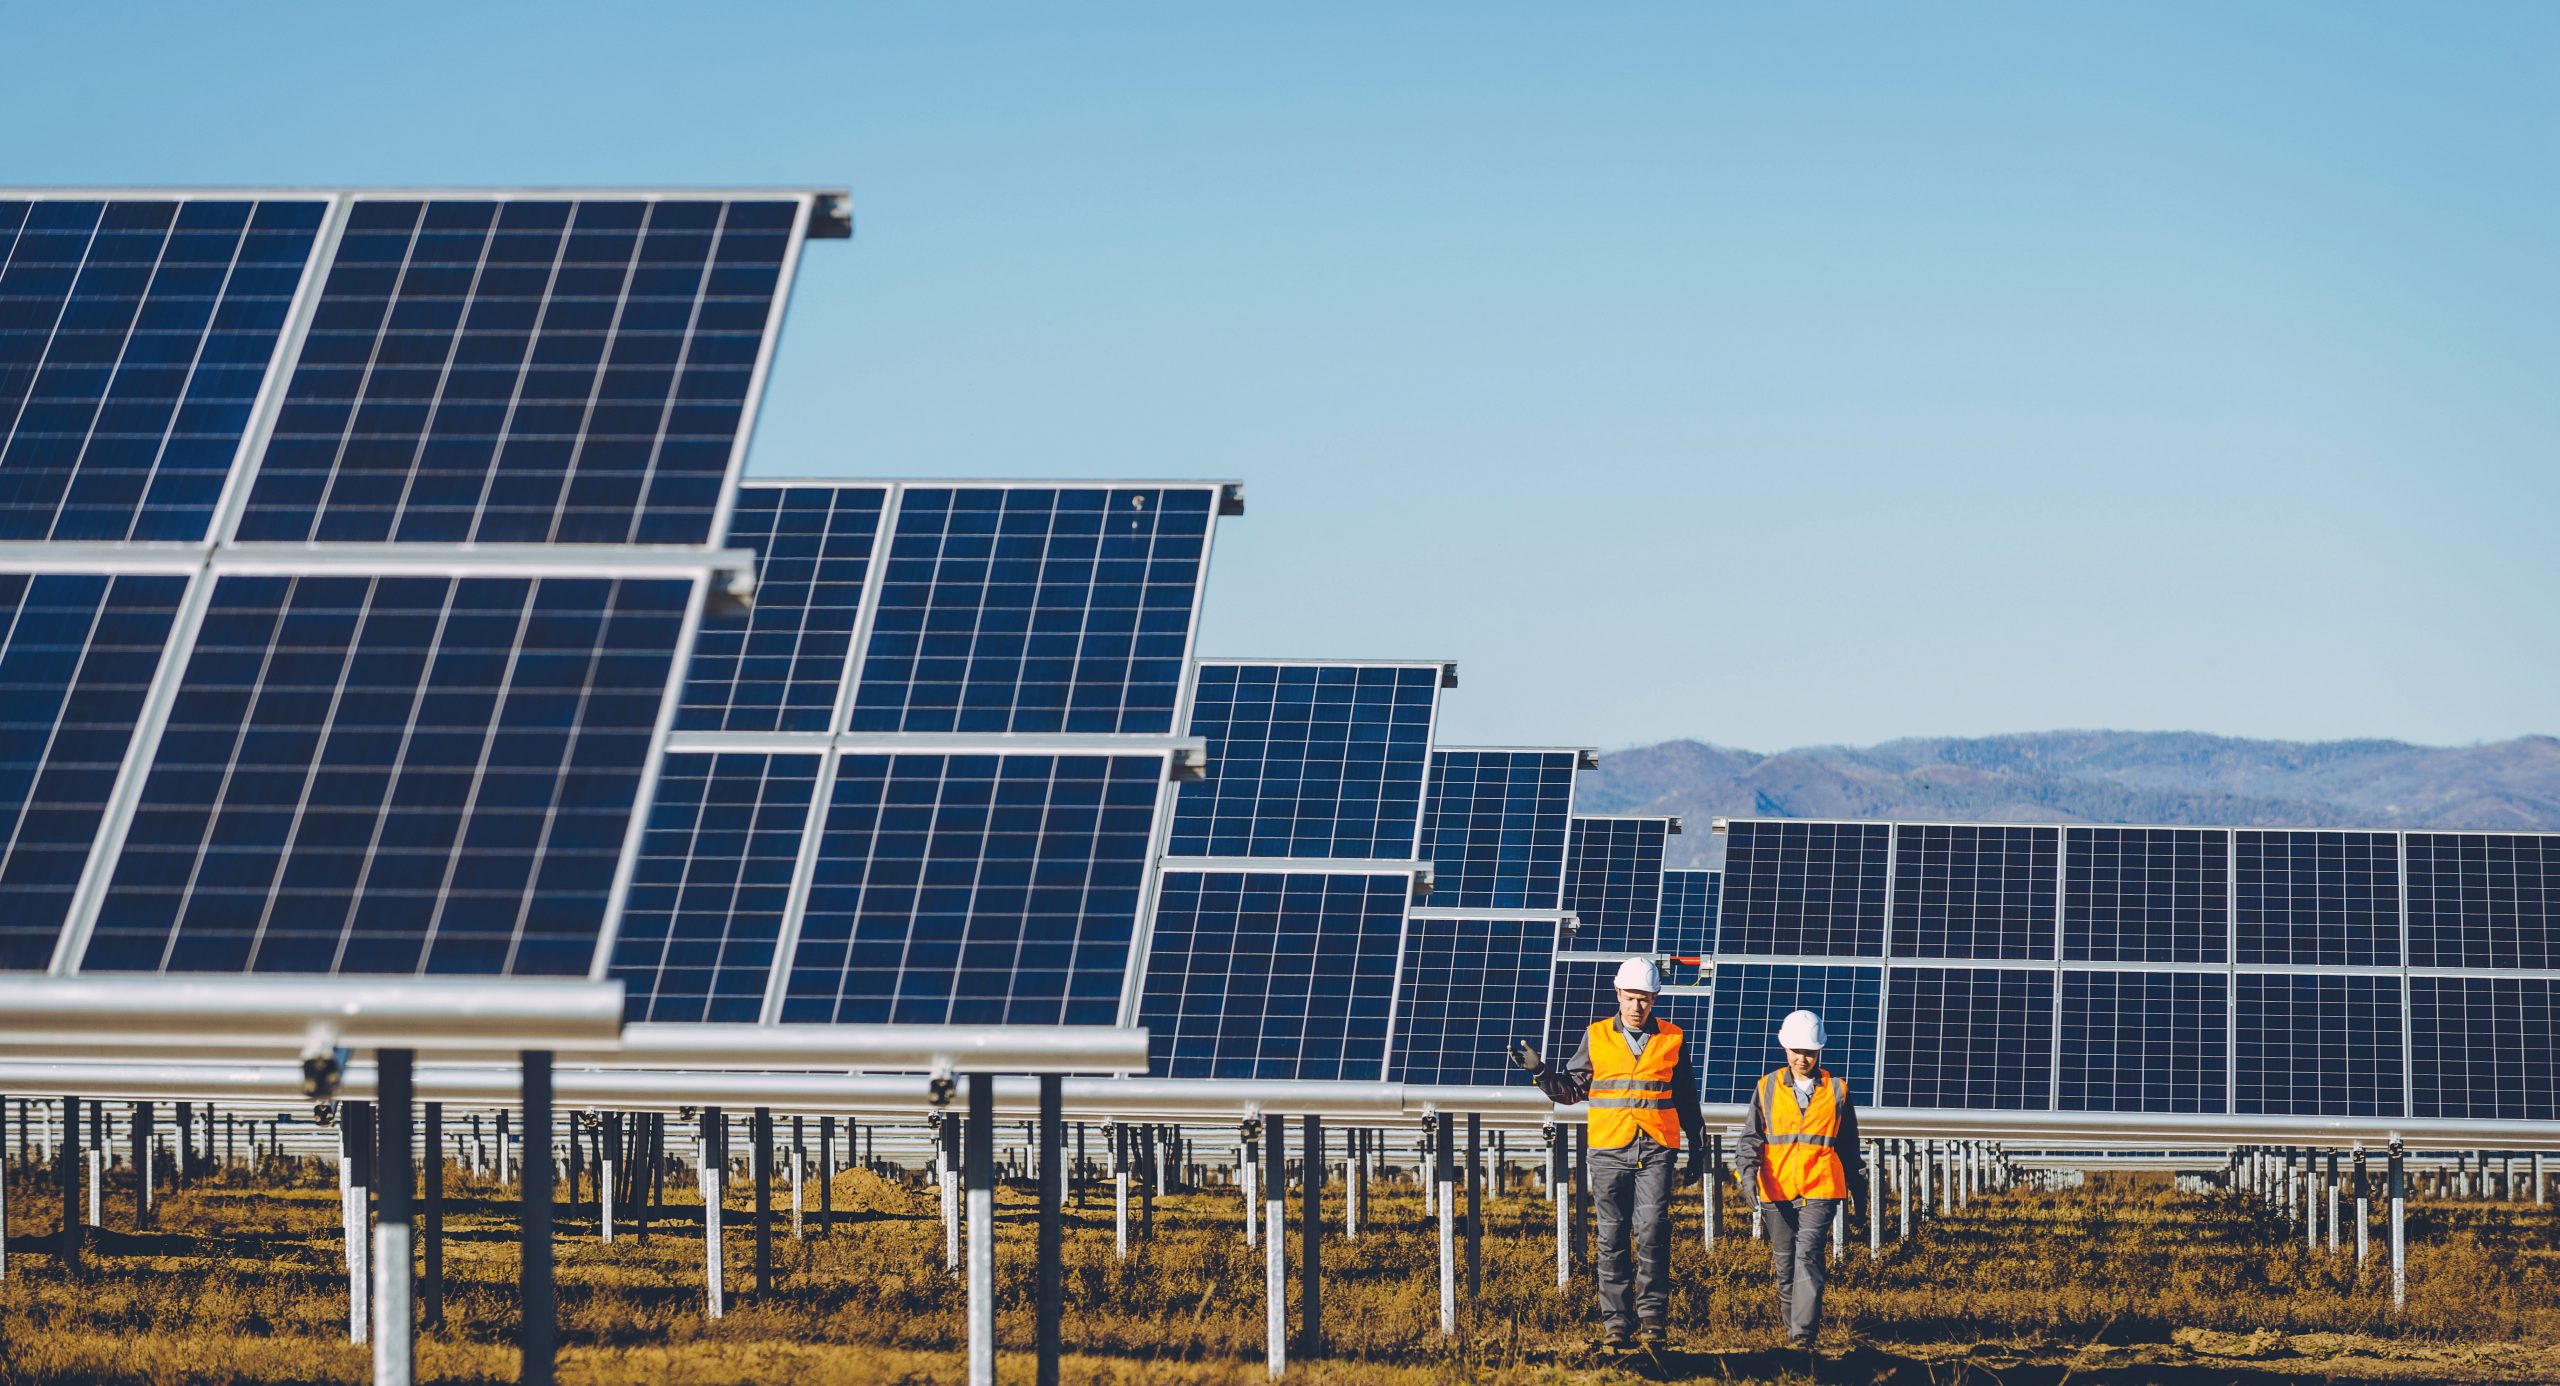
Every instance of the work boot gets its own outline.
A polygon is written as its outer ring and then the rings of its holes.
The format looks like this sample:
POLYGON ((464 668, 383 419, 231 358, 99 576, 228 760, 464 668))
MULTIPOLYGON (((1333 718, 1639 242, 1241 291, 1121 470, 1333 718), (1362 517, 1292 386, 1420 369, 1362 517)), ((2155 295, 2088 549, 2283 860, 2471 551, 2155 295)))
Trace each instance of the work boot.
POLYGON ((1667 1325, 1657 1322, 1643 1324, 1639 1331, 1638 1340, 1642 1347, 1650 1351, 1658 1351, 1671 1345, 1671 1338, 1667 1325))
POLYGON ((1635 1346, 1636 1338, 1629 1329, 1621 1325, 1609 1325, 1595 1341, 1595 1347, 1611 1351, 1624 1351, 1635 1346))

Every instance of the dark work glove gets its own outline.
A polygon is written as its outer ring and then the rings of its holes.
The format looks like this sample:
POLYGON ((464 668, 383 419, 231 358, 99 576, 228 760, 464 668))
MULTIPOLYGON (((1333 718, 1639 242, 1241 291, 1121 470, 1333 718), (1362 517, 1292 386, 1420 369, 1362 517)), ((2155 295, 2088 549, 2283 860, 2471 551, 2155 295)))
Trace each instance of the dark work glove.
POLYGON ((1693 1187, 1702 1182, 1707 1168, 1703 1160, 1693 1154, 1682 1162, 1677 1176, 1681 1187, 1693 1187))
POLYGON ((1508 1056, 1512 1062, 1526 1071, 1533 1079, 1541 1077, 1547 1072, 1547 1065, 1530 1044, 1525 1041, 1516 1041, 1507 1049, 1508 1056))

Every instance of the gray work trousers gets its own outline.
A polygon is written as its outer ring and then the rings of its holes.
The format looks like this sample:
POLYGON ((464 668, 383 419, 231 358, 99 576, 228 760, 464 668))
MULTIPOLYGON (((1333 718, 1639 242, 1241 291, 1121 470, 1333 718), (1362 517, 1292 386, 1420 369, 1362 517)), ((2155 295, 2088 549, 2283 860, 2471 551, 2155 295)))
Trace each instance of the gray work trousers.
POLYGON ((1670 1204, 1674 1193, 1676 1152, 1639 1133, 1627 1146, 1589 1151, 1589 1180, 1597 1216, 1597 1284, 1603 1317, 1608 1328, 1633 1333, 1642 1324, 1665 1324, 1668 1315, 1670 1204), (1630 1224, 1634 1245, 1630 1256, 1630 1224))
POLYGON ((1818 1331, 1832 1223, 1843 1200, 1807 1198, 1797 1202, 1768 1201, 1770 1243, 1781 1318, 1790 1342, 1809 1342, 1818 1331))

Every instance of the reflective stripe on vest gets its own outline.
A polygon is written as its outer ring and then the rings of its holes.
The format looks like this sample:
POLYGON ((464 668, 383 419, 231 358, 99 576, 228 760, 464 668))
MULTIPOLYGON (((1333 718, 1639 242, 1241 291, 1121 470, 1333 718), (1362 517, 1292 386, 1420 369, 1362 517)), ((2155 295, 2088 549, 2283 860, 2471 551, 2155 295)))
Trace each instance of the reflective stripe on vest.
POLYGON ((1589 1026, 1588 1045, 1594 1072, 1589 1086, 1588 1141, 1593 1149, 1612 1149, 1629 1145, 1640 1131, 1671 1150, 1681 1147, 1681 1131, 1671 1091, 1683 1043, 1682 1030, 1659 1019, 1641 1054, 1631 1048, 1614 1018, 1589 1026))
POLYGON ((1817 1073, 1810 1109, 1798 1107, 1791 1073, 1783 1067, 1761 1080, 1760 1097, 1766 1147, 1760 1174, 1761 1196, 1783 1202, 1799 1198, 1847 1198, 1849 1193, 1844 1164, 1836 1149, 1840 1112, 1847 1102, 1846 1085, 1823 1069, 1817 1073))

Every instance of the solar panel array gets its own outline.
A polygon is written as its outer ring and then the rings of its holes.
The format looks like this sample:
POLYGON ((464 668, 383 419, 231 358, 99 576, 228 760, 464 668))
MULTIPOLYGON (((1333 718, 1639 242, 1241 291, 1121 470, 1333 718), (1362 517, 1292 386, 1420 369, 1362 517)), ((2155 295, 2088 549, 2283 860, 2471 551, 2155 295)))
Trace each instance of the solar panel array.
POLYGON ((2449 832, 1732 821, 1715 945, 1716 1038, 1777 1062, 1769 1030, 1787 997, 1818 994, 1878 1013, 1879 1026, 1833 1037, 1877 1076, 1874 1100, 1896 1107, 2374 1117, 2428 1115, 2524 1117, 2551 1108, 2544 1075, 2560 1045, 2550 974, 2560 837, 2449 832), (2471 1062, 2483 1033, 2498 1036, 2496 1064, 2513 1082, 2481 1083, 2471 1062))
POLYGON ((1227 485, 808 482, 752 482, 740 486, 724 541, 757 554, 761 579, 752 609, 706 616, 686 681, 667 779, 640 862, 640 883, 702 882, 672 914, 632 913, 614 963, 632 1021, 730 1020, 784 1024, 1118 1024, 1126 1013, 1169 806, 1175 724, 1215 519, 1237 508, 1227 485), (708 831, 694 771, 734 768, 724 827, 708 831), (772 766, 795 767, 787 805, 762 800, 772 766), (760 836, 736 827, 753 811, 774 825, 760 836))
POLYGON ((20 785, 0 863, 15 909, 0 937, 0 967, 61 972, 590 976, 625 890, 685 651, 718 558, 708 542, 732 484, 796 259, 820 201, 814 194, 133 193, 0 195, 0 713, 10 732, 0 773, 20 785))

